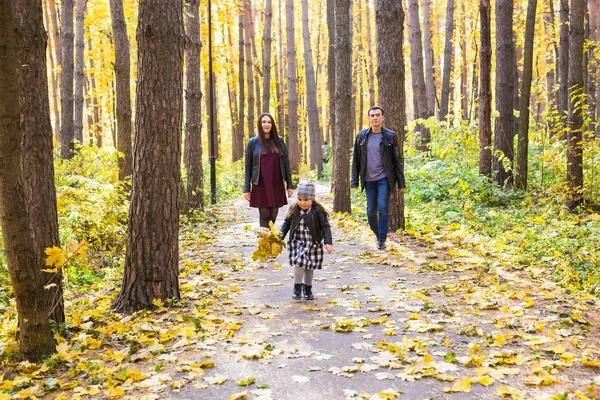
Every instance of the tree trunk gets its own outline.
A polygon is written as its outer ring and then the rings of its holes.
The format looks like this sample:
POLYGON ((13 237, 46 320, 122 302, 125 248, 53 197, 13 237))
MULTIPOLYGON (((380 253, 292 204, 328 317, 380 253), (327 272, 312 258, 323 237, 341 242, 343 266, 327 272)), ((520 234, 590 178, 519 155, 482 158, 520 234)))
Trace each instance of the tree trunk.
POLYGON ((569 191, 567 198, 567 207, 571 210, 575 210, 583 201, 583 136, 582 132, 584 111, 582 107, 584 103, 583 82, 583 74, 584 25, 586 6, 586 0, 571 0, 569 31, 569 51, 568 55, 569 61, 568 69, 569 105, 569 127, 567 139, 567 179, 569 191))
MULTIPOLYGON (((432 115, 427 102, 427 92, 424 75, 423 66, 423 54, 420 23, 419 20, 419 4, 418 0, 409 0, 408 7, 408 13, 410 38, 411 73, 413 88, 413 102, 415 119, 427 119, 432 115)), ((420 141, 417 148, 422 151, 428 151, 431 137, 429 130, 422 123, 416 125, 415 130, 420 132, 420 141)))
POLYGON ((436 93, 434 75, 433 52, 431 45, 431 14, 430 10, 431 0, 423 0, 423 20, 424 42, 425 75, 425 81, 427 93, 427 107, 430 112, 430 117, 435 114, 435 102, 436 93))
MULTIPOLYGON (((42 274, 40 260, 36 255, 26 202, 25 187, 21 163, 22 133, 19 126, 19 90, 17 68, 16 34, 13 28, 13 15, 28 19, 33 16, 21 14, 35 12, 37 40, 42 39, 43 46, 37 46, 37 62, 43 64, 45 60, 45 35, 40 27, 42 23, 41 4, 33 3, 29 4, 19 1, 0 0, 0 220, 8 269, 17 306, 20 347, 20 353, 28 360, 36 362, 55 352, 55 344, 48 318, 50 310, 48 296, 44 295, 44 278, 42 274)), ((49 112, 43 122, 49 124, 49 112)), ((24 27, 18 20, 14 27, 24 27)), ((46 106, 48 108, 46 83, 46 106)))
POLYGON ((251 17, 251 0, 244 0, 245 7, 244 8, 244 37, 245 55, 246 69, 247 91, 248 110, 247 111, 247 121, 249 138, 255 137, 255 99, 254 82, 253 61, 251 45, 252 44, 251 29, 250 25, 252 20, 251 17))
POLYGON ((239 44, 238 48, 239 54, 238 72, 239 86, 238 101, 239 105, 238 124, 232 136, 232 162, 235 162, 243 158, 244 152, 244 128, 245 106, 244 100, 245 100, 245 90, 244 67, 245 63, 244 52, 244 14, 242 9, 240 9, 240 14, 238 17, 238 26, 239 44))
POLYGON ((547 0, 548 9, 544 14, 544 30, 547 42, 545 54, 545 59, 547 71, 546 74, 547 104, 547 114, 551 115, 554 109, 556 111, 556 101, 554 101, 555 71, 554 69, 555 61, 556 44, 554 40, 554 11, 553 0, 547 0))
POLYGON ((336 69, 335 64, 336 60, 335 37, 335 0, 327 0, 327 16, 328 38, 328 60, 327 64, 328 74, 328 85, 329 115, 328 132, 333 146, 335 146, 335 130, 336 122, 335 111, 336 69))
POLYGON ((520 113, 520 120, 518 138, 517 167, 516 187, 521 190, 527 190, 528 158, 528 142, 529 120, 529 109, 532 77, 533 71, 533 45, 537 0, 528 0, 528 4, 524 45, 524 53, 523 74, 519 107, 520 113))
POLYGON ((302 27, 303 33, 306 87, 306 92, 308 108, 308 123, 310 143, 310 161, 309 170, 316 168, 319 176, 322 174, 323 165, 321 152, 322 140, 320 129, 315 77, 313 62, 312 49, 310 41, 308 6, 308 0, 302 0, 302 27))
POLYGON ((136 96, 136 106, 134 158, 131 202, 129 216, 127 246, 122 287, 113 306, 117 312, 129 312, 144 308, 152 308, 154 299, 166 300, 180 298, 178 279, 178 240, 180 164, 181 156, 181 133, 183 106, 183 65, 185 36, 183 20, 183 0, 140 0, 137 34, 138 52, 138 84, 136 96))
POLYGON ((592 31, 595 31, 594 38, 596 45, 596 58, 595 69, 596 73, 595 78, 595 88, 596 92, 595 97, 596 123, 595 128, 596 136, 600 139, 600 59, 598 58, 600 54, 600 0, 594 0, 589 10, 590 16, 594 15, 595 19, 591 26, 592 31))
MULTIPOLYGON (((43 22, 43 12, 41 3, 31 0, 19 0, 14 2, 13 11, 16 36, 16 48, 19 102, 20 126, 22 137, 21 164, 24 178, 24 191, 26 196, 31 229, 33 233, 33 243, 38 265, 44 266, 46 257, 45 250, 50 247, 60 247, 54 177, 53 152, 53 135, 50 117, 46 61, 47 37, 43 22)), ((65 322, 62 282, 62 271, 55 274, 41 273, 42 282, 51 285, 44 293, 50 306, 49 319, 58 324, 65 322)))
POLYGON ((130 94, 130 57, 129 52, 130 46, 125 19, 124 20, 123 0, 110 0, 110 7, 113 33, 115 50, 115 60, 114 64, 116 87, 116 109, 117 131, 117 150, 125 155, 119 158, 119 178, 121 181, 132 174, 132 112, 130 94))
POLYGON ((450 88, 451 84, 450 83, 452 67, 453 39, 454 21, 453 22, 454 6, 454 0, 448 0, 446 14, 446 33, 444 53, 444 62, 442 88, 442 95, 441 99, 439 120, 444 122, 449 112, 450 88))
POLYGON ((84 85, 84 17, 87 0, 76 0, 76 7, 75 11, 76 17, 75 48, 76 53, 75 66, 75 93, 74 116, 74 137, 79 143, 83 143, 83 117, 84 95, 83 97, 84 85))
POLYGON ((200 113, 202 96, 201 87, 200 53, 201 49, 200 24, 199 0, 188 0, 185 16, 186 24, 186 35, 187 39, 185 43, 186 61, 186 81, 185 94, 186 118, 185 125, 186 129, 184 158, 187 171, 187 203, 186 207, 188 211, 204 209, 204 203, 201 130, 202 125, 200 113))
POLYGON ((461 51, 461 104, 462 120, 468 120, 468 75, 467 42, 466 38, 467 36, 467 32, 466 15, 465 4, 464 1, 461 5, 461 20, 462 24, 460 45, 461 51))
MULTIPOLYGON (((52 95, 53 105, 52 109, 54 113, 54 128, 58 133, 60 129, 60 114, 59 107, 60 107, 58 98, 59 94, 59 79, 56 67, 58 63, 52 50, 57 47, 53 37, 53 40, 47 40, 47 53, 50 66, 50 72, 52 88, 52 95)), ((51 27, 50 19, 47 6, 44 11, 44 25, 48 27, 48 32, 52 32, 51 27)), ((51 34, 48 39, 52 38, 51 34)))
MULTIPOLYGON (((235 90, 235 77, 233 73, 227 74, 227 89, 229 101, 232 130, 231 128, 232 136, 232 140, 239 140, 239 128, 244 125, 239 118, 239 114, 237 100, 237 94, 235 90)), ((227 25, 226 29, 228 44, 230 48, 233 48, 233 40, 231 30, 231 25, 227 25)), ((232 61, 227 53, 226 58, 226 65, 232 65, 232 61)), ((243 147, 243 130, 240 142, 243 147)), ((237 159, 233 159, 232 162, 236 162, 239 158, 237 159)), ((232 155, 233 157, 233 150, 232 155)))
MULTIPOLYGON (((559 80, 558 103, 558 109, 560 121, 565 122, 568 112, 569 103, 568 90, 568 83, 569 73, 568 69, 569 65, 569 0, 560 0, 560 8, 559 12, 560 18, 560 29, 559 52, 558 64, 559 80)), ((564 134, 560 135, 565 138, 564 134)))
POLYGON ((372 52, 373 45, 372 34, 371 3, 370 1, 366 1, 365 7, 366 11, 367 41, 367 52, 368 62, 367 60, 369 75, 369 91, 370 107, 376 105, 375 92, 375 78, 374 69, 373 50, 372 52))
POLYGON ((496 182, 501 187, 512 186, 512 166, 514 155, 513 141, 514 137, 514 69, 515 49, 513 39, 513 19, 512 15, 514 6, 513 0, 498 0, 496 4, 496 106, 499 114, 495 127, 494 151, 501 153, 494 156, 493 169, 497 171, 496 182))
POLYGON ((278 41, 279 45, 278 48, 279 52, 278 54, 279 60, 277 73, 279 77, 277 86, 278 90, 278 104, 277 111, 279 124, 278 127, 278 133, 284 138, 287 136, 284 107, 285 95, 284 73, 283 42, 283 23, 282 12, 283 6, 281 0, 278 0, 278 27, 280 40, 278 41))
MULTIPOLYGON (((100 122, 100 114, 101 110, 98 105, 97 93, 96 88, 95 69, 95 65, 93 57, 89 56, 90 81, 90 85, 91 93, 90 93, 94 119, 94 124, 93 128, 88 133, 90 136, 90 143, 92 143, 92 136, 94 139, 97 147, 101 148, 103 144, 103 140, 102 128, 100 122)), ((91 55, 92 46, 91 42, 91 38, 88 38, 88 49, 91 55)))
POLYGON ((61 15, 62 21, 61 32, 61 41, 62 45, 61 54, 61 120, 60 143, 60 154, 61 158, 66 159, 72 158, 74 149, 74 121, 73 84, 74 62, 74 54, 73 13, 73 0, 63 0, 61 4, 61 15))
MULTIPOLYGON (((401 2, 394 0, 377 0, 375 11, 375 19, 378 33, 377 46, 377 73, 380 104, 385 111, 385 119, 386 127, 396 132, 401 152, 402 161, 404 161, 403 150, 405 136, 404 127, 406 123, 405 104, 405 75, 403 53, 403 36, 404 14, 401 2)), ((394 188, 390 188, 391 192, 389 207, 390 215, 390 232, 405 228, 404 207, 404 195, 394 188)))
POLYGON ((491 40, 491 9, 490 0, 480 0, 480 10, 481 47, 480 60, 480 95, 479 102, 480 106, 479 123, 479 174, 491 178, 492 174, 491 163, 492 165, 491 136, 492 138, 491 121, 491 59, 492 55, 491 40))
POLYGON ((263 91, 262 104, 264 112, 270 112, 270 102, 271 80, 271 63, 272 21, 273 13, 272 0, 265 0, 265 18, 263 38, 263 62, 262 66, 263 72, 263 91))
POLYGON ((291 171, 292 175, 298 175, 299 171, 300 151, 298 129, 298 103, 297 80, 297 69, 295 39, 294 14, 294 0, 286 0, 286 39, 288 63, 288 119, 288 141, 287 145, 289 153, 291 171))
POLYGON ((335 109, 334 142, 333 173, 335 178, 333 191, 334 195, 333 212, 351 212, 350 191, 350 154, 349 135, 351 135, 351 96, 352 82, 351 63, 352 55, 350 37, 350 20, 351 0, 335 0, 334 22, 335 30, 335 109))

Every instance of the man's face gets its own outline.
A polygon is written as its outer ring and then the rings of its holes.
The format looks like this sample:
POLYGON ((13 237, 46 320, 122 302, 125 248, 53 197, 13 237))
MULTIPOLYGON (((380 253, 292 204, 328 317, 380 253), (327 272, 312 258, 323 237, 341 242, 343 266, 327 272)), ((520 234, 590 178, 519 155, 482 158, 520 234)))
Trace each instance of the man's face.
POLYGON ((370 125, 373 127, 380 127, 384 121, 384 117, 381 110, 377 109, 376 109, 369 111, 369 117, 370 125))

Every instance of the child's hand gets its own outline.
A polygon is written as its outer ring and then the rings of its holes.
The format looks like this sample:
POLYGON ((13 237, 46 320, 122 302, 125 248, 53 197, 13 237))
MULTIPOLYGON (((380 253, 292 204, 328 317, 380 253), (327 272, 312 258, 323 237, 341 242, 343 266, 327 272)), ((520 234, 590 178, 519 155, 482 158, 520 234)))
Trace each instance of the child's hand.
POLYGON ((325 247, 326 251, 328 254, 332 254, 334 251, 333 245, 329 244, 326 244, 325 247))

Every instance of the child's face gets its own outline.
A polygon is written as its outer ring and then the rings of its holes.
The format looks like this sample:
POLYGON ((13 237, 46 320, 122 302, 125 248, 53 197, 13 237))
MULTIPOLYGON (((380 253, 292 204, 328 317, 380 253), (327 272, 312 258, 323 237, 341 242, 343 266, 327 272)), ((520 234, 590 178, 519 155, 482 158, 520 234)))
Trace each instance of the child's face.
POLYGON ((298 197, 297 202, 300 208, 304 210, 306 210, 310 209, 313 203, 313 200, 306 199, 298 197))

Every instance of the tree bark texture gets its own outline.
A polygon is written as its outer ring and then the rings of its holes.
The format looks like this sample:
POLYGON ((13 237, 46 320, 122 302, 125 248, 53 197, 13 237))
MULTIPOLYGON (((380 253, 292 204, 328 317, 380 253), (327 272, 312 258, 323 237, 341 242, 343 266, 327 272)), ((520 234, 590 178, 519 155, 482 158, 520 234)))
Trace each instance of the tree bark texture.
POLYGON ((463 120, 468 120, 468 101, 469 97, 468 92, 468 73, 467 44, 467 31, 466 16, 465 3, 461 2, 461 37, 460 41, 461 59, 461 111, 463 120))
MULTIPOLYGON (((425 81, 423 66, 423 59, 422 36, 419 18, 419 4, 418 0, 409 0, 408 7, 408 13, 410 37, 411 74, 413 86, 413 103, 415 119, 428 119, 432 114, 427 102, 427 91, 425 81)), ((420 140, 418 146, 419 150, 424 151, 428 150, 431 137, 429 131, 424 124, 418 124, 415 128, 420 134, 420 140)))
POLYGON ((239 86, 238 101, 239 105, 238 124, 232 138, 232 161, 235 162, 242 159, 244 150, 244 137, 245 101, 245 90, 244 67, 245 63, 244 54, 244 14, 242 9, 240 9, 240 14, 238 17, 238 24, 239 44, 238 48, 239 54, 238 72, 239 86))
POLYGON ((430 9, 431 5, 431 0, 423 0, 423 27, 425 71, 425 81, 427 93, 427 106, 431 116, 435 115, 436 105, 436 99, 435 101, 436 94, 434 73, 433 52, 431 45, 431 13, 430 9))
MULTIPOLYGON (((185 50, 186 59, 185 100, 185 134, 184 163, 187 173, 187 186, 185 204, 186 213, 195 209, 202 210, 204 204, 203 181, 201 131, 202 125, 200 113, 201 109, 202 94, 201 87, 202 83, 201 78, 200 53, 201 49, 199 4, 199 0, 193 0, 186 3, 185 24, 186 35, 185 50)), ((235 140, 235 133, 232 138, 235 140)))
POLYGON ((569 92, 569 127, 567 139, 567 179, 569 191, 567 198, 567 207, 571 210, 575 210, 583 201, 583 117, 584 111, 582 107, 584 103, 583 98, 584 94, 583 90, 584 76, 583 59, 584 37, 584 26, 586 7, 586 0, 571 0, 569 32, 569 78, 568 82, 569 92))
POLYGON ((513 144, 514 134, 514 83, 515 48, 513 40, 513 12, 514 4, 513 0, 497 0, 496 5, 496 108, 499 113, 495 126, 494 151, 499 153, 494 155, 493 168, 496 173, 496 181, 499 186, 512 185, 512 165, 514 157, 514 148, 513 144))
POLYGON ((84 18, 87 0, 76 0, 75 15, 76 13, 75 50, 75 92, 74 115, 74 137, 79 143, 83 143, 83 116, 84 98, 83 94, 84 90, 84 18))
POLYGON ((114 304, 115 311, 124 312, 153 307, 152 300, 180 299, 178 281, 178 239, 180 164, 181 156, 181 133, 183 106, 183 65, 185 36, 183 18, 183 0, 141 0, 139 4, 139 16, 137 32, 138 54, 138 84, 136 96, 136 113, 132 189, 126 255, 122 288, 114 304))
POLYGON ((554 11, 553 0, 547 0, 548 8, 543 17, 544 25, 544 30, 547 42, 545 59, 547 71, 546 74, 547 104, 546 108, 548 113, 552 113, 553 110, 556 110, 556 103, 554 94, 555 80, 555 54, 557 47, 554 38, 554 31, 555 27, 554 18, 554 11))
POLYGON ((185 46, 186 58, 186 78, 185 97, 186 117, 185 126, 186 130, 184 159, 187 171, 187 210, 203 210, 204 201, 202 160, 201 123, 201 118, 200 114, 202 97, 201 86, 200 54, 201 50, 199 0, 187 0, 186 33, 187 38, 185 46))
MULTIPOLYGON (((28 171, 24 176, 24 186, 37 264, 43 266, 46 258, 45 250, 50 247, 60 247, 54 177, 53 152, 53 135, 50 116, 46 60, 47 35, 44 27, 42 4, 34 0, 16 0, 13 4, 13 9, 16 37, 16 48, 19 101, 20 129, 22 133, 21 167, 23 171, 28 171)), ((62 271, 55 274, 41 272, 42 281, 51 286, 43 292, 50 307, 48 318, 58 324, 65 322, 62 282, 62 271)))
POLYGON ((110 7, 113 33, 115 50, 115 60, 114 65, 116 85, 116 109, 117 131, 117 150, 124 154, 119 159, 119 179, 124 180, 127 176, 131 176, 132 172, 132 116, 130 80, 130 46, 124 14, 123 5, 123 0, 110 0, 110 7))
MULTIPOLYGON (((231 73, 226 76, 227 84, 227 89, 230 108, 230 112, 232 128, 232 144, 239 139, 239 135, 236 139, 236 137, 239 133, 238 131, 243 124, 239 122, 244 120, 239 120, 238 101, 237 94, 235 88, 235 75, 231 73)), ((227 25, 225 28, 227 35, 228 44, 232 49, 234 45, 231 30, 231 25, 227 25)), ((228 55, 226 55, 226 61, 227 65, 232 65, 232 61, 228 55)), ((240 143, 243 145, 243 130, 242 132, 240 143)), ((232 162, 236 162, 239 159, 233 159, 233 150, 232 152, 232 162)))
MULTIPOLYGON (((98 106, 98 102, 96 89, 95 68, 95 63, 93 57, 89 57, 90 81, 90 92, 94 123, 92 129, 89 130, 88 134, 90 138, 89 142, 91 145, 95 141, 97 147, 102 147, 103 143, 103 137, 101 123, 101 119, 100 115, 101 111, 100 107, 98 106)), ((92 49, 91 38, 88 38, 88 50, 91 52, 92 49)))
POLYGON ((264 112, 270 112, 271 73, 271 63, 272 41, 272 21, 273 13, 272 0, 265 0, 265 9, 264 13, 265 19, 263 37, 263 62, 262 66, 263 74, 263 83, 262 105, 264 112))
POLYGON ((375 80, 373 50, 372 28, 371 7, 371 2, 367 0, 365 5, 366 13, 366 21, 367 43, 367 58, 369 78, 369 107, 376 105, 375 88, 375 80))
POLYGON ((286 0, 286 38, 288 65, 288 73, 287 77, 288 89, 288 141, 287 145, 289 153, 291 171, 292 175, 298 175, 299 171, 300 155, 298 119, 298 102, 297 79, 297 67, 295 41, 294 4, 294 0, 286 0))
POLYGON ((316 169, 320 177, 323 168, 321 151, 322 139, 320 128, 315 77, 312 52, 312 47, 310 41, 310 36, 308 14, 308 0, 302 0, 302 23, 304 50, 306 88, 308 110, 308 122, 310 146, 310 164, 309 169, 316 169))
MULTIPOLYGON (((17 67, 16 44, 12 12, 20 10, 19 6, 13 11, 14 1, 0 0, 0 219, 8 269, 17 306, 19 330, 19 351, 27 360, 38 361, 55 351, 55 344, 48 319, 50 305, 44 292, 44 280, 39 259, 36 255, 27 207, 21 159, 22 134, 19 125, 19 101, 17 67)), ((45 62, 45 47, 38 55, 38 62, 45 62)))
POLYGON ((331 141, 331 145, 334 146, 335 140, 335 128, 336 124, 335 113, 335 91, 336 83, 335 51, 335 0, 327 0, 327 16, 328 38, 328 87, 329 113, 328 130, 331 141))
POLYGON ((600 54, 600 0, 594 0, 593 5, 589 8, 590 16, 594 14, 595 18, 594 23, 592 23, 591 28, 595 33, 594 35, 594 39, 596 43, 596 55, 597 53, 595 68, 596 73, 595 78, 595 88, 596 92, 595 97, 595 105, 596 119, 595 117, 596 124, 595 128, 596 136, 600 138, 600 60, 597 55, 600 54))
POLYGON ((247 111, 247 122, 249 138, 255 137, 255 104, 254 73, 252 50, 251 24, 253 23, 251 13, 251 0, 244 0, 245 7, 244 8, 244 35, 245 57, 246 69, 247 91, 248 110, 247 111))
POLYGON ((449 113, 450 91, 451 83, 450 83, 452 67, 453 39, 454 22, 453 18, 454 14, 454 0, 448 0, 446 14, 446 33, 443 64, 444 63, 443 71, 442 90, 439 120, 444 121, 449 113))
POLYGON ((73 97, 74 51, 73 12, 74 5, 72 0, 63 0, 61 4, 61 41, 62 45, 61 54, 61 120, 60 143, 60 154, 61 158, 66 159, 72 158, 74 149, 74 101, 73 97))
MULTIPOLYGON (((51 91, 53 103, 52 109, 54 114, 54 128, 57 133, 60 129, 60 106, 58 98, 59 96, 59 74, 56 67, 58 63, 55 57, 53 50, 56 46, 54 39, 51 42, 52 35, 50 35, 47 41, 47 53, 50 66, 51 76, 52 91, 51 91)), ((44 12, 44 24, 47 28, 47 32, 52 32, 48 7, 45 7, 44 12)))
POLYGON ((532 78, 533 72, 533 48, 535 21, 537 0, 528 0, 528 5, 526 21, 526 28, 524 46, 524 52, 523 73, 519 106, 520 114, 520 120, 518 138, 517 165, 516 187, 521 190, 527 190, 527 185, 528 163, 529 119, 530 109, 529 111, 532 78))
POLYGON ((560 0, 559 10, 560 22, 559 56, 558 61, 559 86, 558 95, 558 110, 560 120, 564 122, 568 114, 569 100, 568 94, 569 62, 569 0, 560 0))
POLYGON ((480 62, 480 95, 479 102, 480 106, 479 121, 479 174, 491 178, 492 176, 492 159, 491 140, 492 136, 491 121, 491 60, 492 56, 491 39, 491 7, 490 0, 481 0, 479 8, 480 10, 480 39, 481 43, 480 62))
POLYGON ((351 98, 352 94, 351 51, 350 31, 351 27, 350 22, 351 0, 334 0, 335 9, 334 13, 335 25, 335 105, 334 110, 335 114, 333 163, 334 175, 334 195, 333 208, 334 212, 351 212, 350 191, 350 150, 349 137, 351 130, 351 98))
POLYGON ((278 77, 277 88, 278 103, 277 112, 279 124, 278 127, 278 132, 282 137, 286 138, 287 136, 284 107, 285 98, 284 69, 283 32, 282 1, 278 0, 278 28, 280 40, 278 42, 278 60, 277 73, 278 77))
MULTIPOLYGON (((403 151, 405 136, 404 128, 406 124, 405 97, 405 75, 403 53, 403 39, 404 13, 401 2, 394 0, 377 0, 375 11, 375 19, 378 31, 377 40, 377 74, 380 106, 385 110, 385 126, 395 132, 398 138, 402 159, 404 163, 403 151)), ((396 188, 391 188, 391 193, 389 206, 390 216, 390 231, 394 231, 405 227, 403 194, 396 190, 396 188)))

